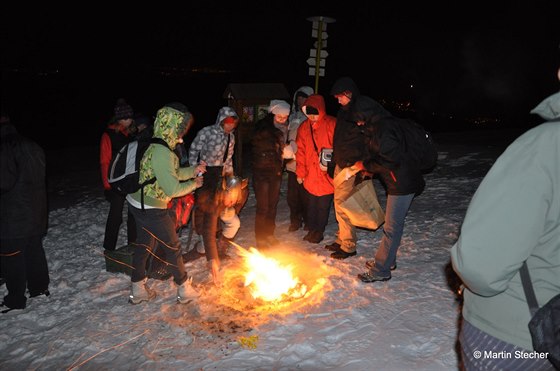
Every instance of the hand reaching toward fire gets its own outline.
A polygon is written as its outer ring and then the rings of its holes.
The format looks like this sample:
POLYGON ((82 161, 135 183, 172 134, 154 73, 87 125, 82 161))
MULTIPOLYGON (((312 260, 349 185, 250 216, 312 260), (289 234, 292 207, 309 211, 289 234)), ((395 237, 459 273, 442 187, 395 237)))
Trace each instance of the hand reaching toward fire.
POLYGON ((212 276, 214 284, 219 287, 220 285, 221 287, 221 280, 220 271, 221 265, 219 260, 217 259, 212 259, 208 261, 208 267, 211 271, 212 276))

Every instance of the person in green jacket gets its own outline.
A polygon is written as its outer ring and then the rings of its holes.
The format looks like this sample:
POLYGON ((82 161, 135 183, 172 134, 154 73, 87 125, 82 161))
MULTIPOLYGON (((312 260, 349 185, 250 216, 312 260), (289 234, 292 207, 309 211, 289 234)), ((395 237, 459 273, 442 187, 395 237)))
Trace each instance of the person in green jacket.
POLYGON ((528 326, 531 316, 520 278, 520 267, 526 262, 539 306, 543 305, 560 293, 560 92, 548 98, 531 111, 548 121, 528 131, 513 142, 498 159, 483 180, 471 201, 462 226, 460 237, 451 250, 452 267, 464 283, 461 331, 459 337, 463 362, 465 370, 495 369, 516 369, 531 370, 554 369, 547 354, 535 352, 528 326))
POLYGON ((205 172, 206 168, 205 163, 189 167, 180 167, 179 159, 173 150, 193 124, 193 117, 184 104, 173 102, 158 110, 154 125, 153 137, 162 139, 168 144, 169 148, 159 144, 151 144, 144 154, 140 164, 140 183, 155 176, 155 183, 144 186, 144 211, 141 204, 141 191, 127 195, 127 200, 137 225, 137 240, 134 244, 133 269, 131 276, 131 293, 128 301, 135 304, 155 298, 155 292, 146 286, 147 278, 145 269, 148 256, 158 247, 163 249, 165 262, 177 286, 177 301, 181 303, 188 303, 199 295, 192 286, 192 278, 187 277, 181 252, 181 244, 176 232, 175 223, 175 211, 166 207, 172 198, 180 197, 192 192, 203 185, 202 176, 196 176, 205 172))

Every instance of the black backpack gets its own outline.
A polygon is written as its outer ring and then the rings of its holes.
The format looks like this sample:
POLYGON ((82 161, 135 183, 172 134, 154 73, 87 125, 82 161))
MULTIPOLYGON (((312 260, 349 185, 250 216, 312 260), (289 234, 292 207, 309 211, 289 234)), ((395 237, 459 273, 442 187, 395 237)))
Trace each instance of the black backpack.
POLYGON ((168 144, 161 138, 150 138, 146 140, 136 140, 129 143, 122 147, 111 162, 108 181, 111 185, 111 187, 123 195, 127 195, 135 192, 141 189, 142 209, 144 206, 143 198, 144 198, 143 188, 148 184, 153 184, 156 180, 155 176, 141 183, 140 182, 140 163, 145 152, 151 143, 155 143, 169 148, 168 144))
POLYGON ((429 172, 436 166, 438 157, 438 152, 436 144, 431 133, 418 123, 409 119, 396 119, 403 134, 403 155, 406 160, 414 165, 424 173, 429 172))

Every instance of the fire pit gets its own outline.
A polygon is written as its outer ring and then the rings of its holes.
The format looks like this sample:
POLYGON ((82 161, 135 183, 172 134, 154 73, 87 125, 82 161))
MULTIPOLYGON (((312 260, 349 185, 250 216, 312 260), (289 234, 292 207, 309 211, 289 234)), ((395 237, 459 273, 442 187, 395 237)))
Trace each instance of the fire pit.
POLYGON ((262 252, 252 247, 246 249, 233 243, 241 259, 236 259, 225 267, 221 290, 217 300, 222 304, 240 311, 251 311, 263 313, 290 313, 297 309, 321 303, 324 294, 332 289, 329 277, 335 275, 340 275, 339 271, 325 264, 322 257, 306 251, 282 246, 274 250, 269 250, 262 252))

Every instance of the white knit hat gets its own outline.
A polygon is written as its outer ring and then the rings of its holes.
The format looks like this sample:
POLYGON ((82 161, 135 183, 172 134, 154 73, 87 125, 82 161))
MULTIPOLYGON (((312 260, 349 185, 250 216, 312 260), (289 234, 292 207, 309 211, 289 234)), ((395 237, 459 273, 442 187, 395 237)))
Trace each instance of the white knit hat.
POLYGON ((290 111, 290 106, 286 101, 282 100, 271 100, 269 106, 268 111, 274 114, 275 115, 289 115, 290 111))

